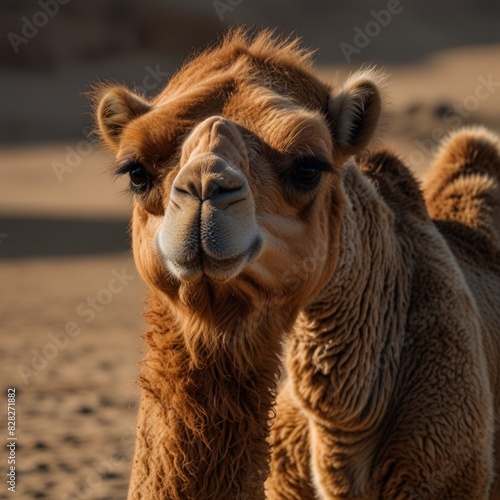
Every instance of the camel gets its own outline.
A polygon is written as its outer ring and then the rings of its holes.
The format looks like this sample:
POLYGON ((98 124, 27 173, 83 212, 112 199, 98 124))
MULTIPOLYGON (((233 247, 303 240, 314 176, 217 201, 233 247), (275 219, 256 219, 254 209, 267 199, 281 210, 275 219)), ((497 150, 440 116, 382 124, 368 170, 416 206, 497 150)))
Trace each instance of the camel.
POLYGON ((267 31, 251 37, 243 30, 234 30, 220 43, 187 62, 156 97, 150 100, 120 85, 102 84, 95 91, 96 119, 101 139, 116 157, 116 174, 129 176, 133 195, 132 244, 137 269, 148 286, 146 348, 139 382, 142 389, 129 499, 211 499, 322 498, 327 499, 488 498, 495 472, 494 454, 499 448, 495 419, 498 407, 500 253, 498 221, 492 207, 500 200, 498 185, 500 166, 496 138, 480 131, 464 133, 442 147, 423 193, 405 165, 391 152, 369 148, 383 111, 383 78, 371 69, 354 74, 341 86, 330 86, 316 77, 309 53, 295 40, 280 40, 267 31), (287 376, 281 384, 280 373, 285 351, 287 376))

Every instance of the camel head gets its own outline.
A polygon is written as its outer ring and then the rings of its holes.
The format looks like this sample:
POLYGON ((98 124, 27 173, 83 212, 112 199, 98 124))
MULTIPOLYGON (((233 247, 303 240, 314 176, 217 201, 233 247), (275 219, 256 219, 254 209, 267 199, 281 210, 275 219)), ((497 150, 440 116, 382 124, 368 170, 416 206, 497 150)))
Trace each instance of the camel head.
POLYGON ((279 307, 300 307, 312 299, 332 277, 337 257, 336 251, 344 200, 341 184, 341 171, 344 161, 367 146, 376 128, 381 108, 381 99, 376 77, 370 71, 353 76, 340 88, 333 88, 317 79, 310 66, 310 55, 298 47, 297 41, 279 41, 267 32, 250 39, 242 31, 231 34, 218 46, 203 53, 185 64, 154 99, 149 100, 121 86, 103 86, 98 89, 96 117, 101 137, 116 157, 117 173, 129 176, 134 205, 132 229, 134 254, 139 271, 149 285, 172 302, 202 314, 222 308, 240 316, 271 303, 279 307))

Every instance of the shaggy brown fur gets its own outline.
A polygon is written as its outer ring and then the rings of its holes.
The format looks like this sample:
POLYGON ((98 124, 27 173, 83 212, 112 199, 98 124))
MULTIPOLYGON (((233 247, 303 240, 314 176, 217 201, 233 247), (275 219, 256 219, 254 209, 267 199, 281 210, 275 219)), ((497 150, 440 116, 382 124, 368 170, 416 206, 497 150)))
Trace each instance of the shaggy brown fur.
POLYGON ((499 405, 498 390, 500 261, 493 209, 500 200, 498 189, 500 166, 496 140, 492 134, 464 131, 445 145, 430 173, 425 193, 432 216, 441 219, 434 222, 428 216, 424 200, 410 172, 391 154, 379 151, 359 160, 360 170, 353 165, 344 167, 343 184, 347 199, 337 267, 329 284, 300 314, 290 342, 287 361, 290 377, 279 397, 273 435, 274 449, 271 475, 267 485, 270 498, 292 498, 421 499, 496 499, 500 493, 496 487, 488 494, 496 470, 493 451, 498 454, 498 433, 493 447, 499 405), (452 181, 463 187, 459 190, 449 189, 452 181), (460 211, 445 209, 458 204, 460 211))
MULTIPOLYGON (((272 419, 284 332, 291 332, 288 343, 289 378, 279 395, 273 429, 273 453, 267 493, 270 498, 407 498, 429 492, 432 498, 485 498, 492 476, 493 404, 483 346, 483 307, 493 307, 493 294, 478 305, 453 254, 429 217, 419 188, 403 164, 384 151, 360 160, 361 170, 345 160, 365 149, 377 125, 381 106, 378 77, 370 71, 352 77, 341 89, 332 89, 315 78, 306 54, 293 42, 279 42, 266 32, 249 41, 244 32, 236 31, 220 45, 189 61, 152 102, 121 87, 103 86, 97 90, 97 119, 103 140, 115 152, 119 173, 129 173, 134 194, 133 247, 138 270, 150 287, 145 338, 148 348, 141 375, 142 397, 129 499, 260 499, 265 497, 264 484, 269 472, 269 430, 272 419)), ((484 263, 495 291, 500 286, 491 261, 484 263)), ((487 198, 482 197, 485 231, 488 235, 487 198)), ((491 311, 491 326, 500 323, 491 311)))

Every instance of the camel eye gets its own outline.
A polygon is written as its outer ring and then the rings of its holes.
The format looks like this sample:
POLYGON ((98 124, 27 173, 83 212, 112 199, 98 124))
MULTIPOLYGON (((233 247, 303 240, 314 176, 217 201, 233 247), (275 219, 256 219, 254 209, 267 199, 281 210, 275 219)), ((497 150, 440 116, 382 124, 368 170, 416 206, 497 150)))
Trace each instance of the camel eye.
POLYGON ((294 185, 299 189, 303 190, 306 189, 311 189, 317 186, 324 171, 330 170, 330 166, 327 162, 315 157, 302 157, 296 159, 294 163, 293 178, 294 185))
POLYGON ((128 173, 130 180, 130 189, 135 192, 141 193, 145 192, 150 189, 152 182, 151 177, 142 164, 138 162, 131 162, 126 164, 118 170, 118 174, 123 174, 128 173))
POLYGON ((148 189, 150 184, 150 177, 142 165, 139 164, 133 167, 129 172, 130 182, 131 188, 135 191, 144 191, 148 189))
POLYGON ((317 170, 313 168, 301 166, 297 169, 296 174, 297 178, 300 182, 307 183, 311 183, 316 181, 320 174, 320 171, 317 170))

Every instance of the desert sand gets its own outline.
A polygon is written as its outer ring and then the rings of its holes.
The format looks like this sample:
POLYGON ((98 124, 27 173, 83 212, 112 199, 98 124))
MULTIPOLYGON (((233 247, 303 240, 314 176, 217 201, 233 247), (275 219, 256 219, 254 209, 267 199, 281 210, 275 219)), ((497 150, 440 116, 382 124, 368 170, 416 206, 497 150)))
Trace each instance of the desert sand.
MULTIPOLYGON (((133 448, 133 435, 139 389, 135 384, 142 347, 141 335, 144 286, 135 271, 128 245, 127 225, 131 205, 123 180, 113 180, 107 173, 111 158, 90 143, 68 142, 34 146, 11 146, 0 149, 0 164, 5 167, 0 185, 0 296, 2 408, 0 429, 5 433, 7 387, 16 387, 17 429, 17 498, 78 499, 120 499, 125 498, 133 448), (77 151, 83 152, 70 171, 58 178, 53 163, 67 163, 68 148, 77 151)), ((500 133, 500 44, 450 49, 410 64, 386 66, 392 105, 380 143, 391 146, 405 158, 418 177, 422 178, 431 160, 432 150, 445 132, 458 125, 481 123, 500 133)), ((321 67, 322 75, 328 80, 342 79, 353 67, 321 67)), ((12 498, 3 486, 0 490, 0 499, 12 498)), ((2 473, 6 461, 1 453, 2 473)))

